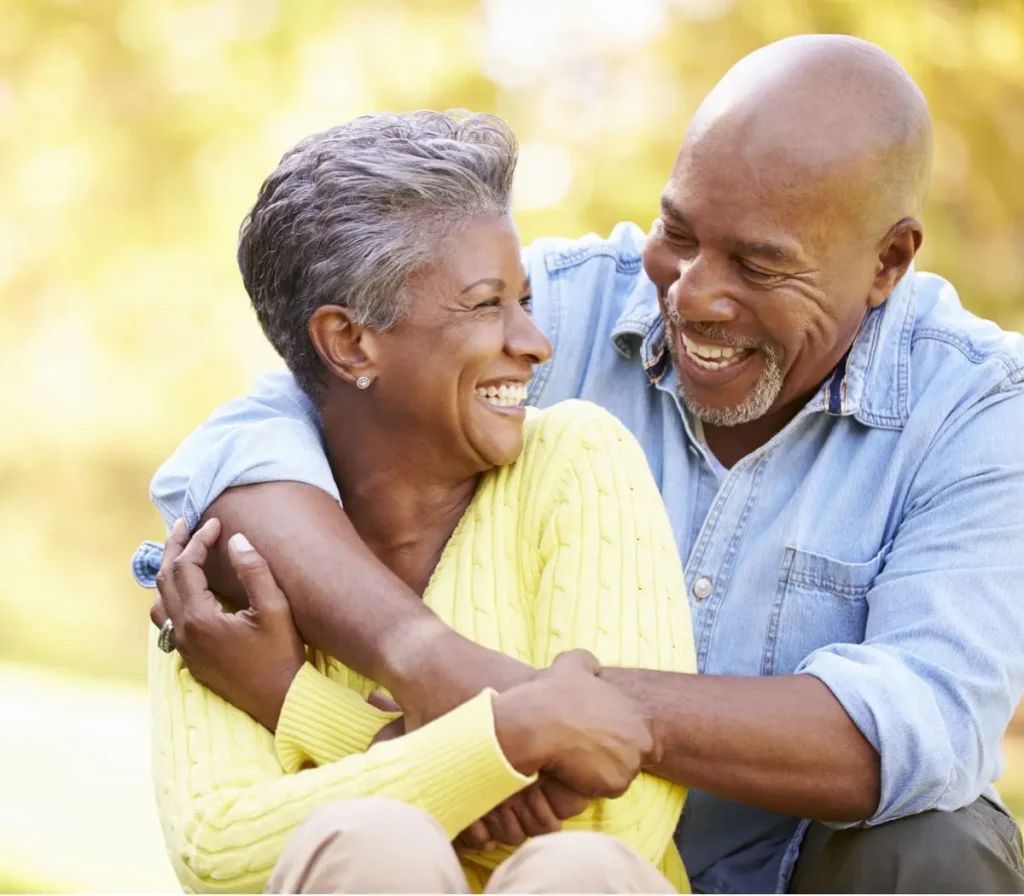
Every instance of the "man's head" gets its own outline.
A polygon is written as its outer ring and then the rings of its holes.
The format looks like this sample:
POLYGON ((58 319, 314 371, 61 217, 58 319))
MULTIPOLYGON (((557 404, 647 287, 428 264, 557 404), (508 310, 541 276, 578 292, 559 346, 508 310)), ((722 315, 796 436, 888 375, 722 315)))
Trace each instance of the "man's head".
POLYGON ((662 198, 662 209, 645 250, 645 270, 658 289, 683 396, 690 410, 713 426, 735 426, 778 413, 782 422, 816 390, 852 344, 867 310, 882 304, 910 265, 922 239, 921 215, 931 171, 931 120, 924 97, 905 71, 882 49, 853 37, 797 36, 764 47, 737 63, 710 93, 693 118, 662 198))

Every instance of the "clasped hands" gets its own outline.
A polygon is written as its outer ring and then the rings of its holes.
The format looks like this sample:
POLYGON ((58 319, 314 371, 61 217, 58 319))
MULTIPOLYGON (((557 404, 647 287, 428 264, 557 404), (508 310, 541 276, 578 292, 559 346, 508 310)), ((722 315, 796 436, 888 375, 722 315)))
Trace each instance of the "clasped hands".
MULTIPOLYGON (((404 734, 448 712, 489 686, 500 692, 494 702, 495 733, 508 762, 521 774, 539 776, 536 782, 517 793, 461 833, 454 843, 462 849, 489 849, 500 843, 516 847, 528 838, 560 830, 562 821, 581 813, 591 799, 621 796, 642 768, 656 760, 657 747, 650 723, 639 704, 599 677, 600 663, 588 651, 577 649, 558 655, 550 667, 539 671, 499 653, 476 646, 439 625, 451 642, 428 653, 445 661, 406 677, 407 687, 394 688, 397 702, 375 691, 369 702, 380 709, 404 713, 382 729, 374 743, 404 734)), ((190 538, 184 522, 177 523, 166 542, 151 619, 159 628, 169 617, 174 623, 174 645, 194 678, 274 731, 291 682, 307 658, 287 600, 266 562, 241 535, 230 540, 227 556, 249 599, 248 609, 226 613, 209 587, 203 567, 221 532, 218 520, 210 520, 190 538)))

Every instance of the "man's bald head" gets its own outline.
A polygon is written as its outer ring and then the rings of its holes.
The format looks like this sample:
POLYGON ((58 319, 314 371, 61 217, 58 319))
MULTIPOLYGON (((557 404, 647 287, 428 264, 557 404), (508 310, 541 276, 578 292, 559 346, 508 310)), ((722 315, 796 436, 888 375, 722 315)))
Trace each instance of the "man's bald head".
POLYGON ((801 193, 816 185, 825 189, 829 206, 844 215, 854 214, 869 229, 887 228, 903 217, 920 217, 930 182, 932 154, 932 127, 927 102, 917 86, 898 62, 881 48, 862 40, 842 35, 809 35, 787 38, 759 49, 738 62, 722 79, 698 109, 687 133, 682 151, 706 151, 720 157, 724 148, 744 161, 743 167, 801 193))
POLYGON ((920 221, 931 169, 931 122, 925 98, 901 66, 883 50, 863 41, 843 36, 802 36, 779 41, 750 54, 727 73, 695 114, 662 197, 662 212, 645 247, 644 267, 658 291, 672 344, 681 393, 691 411, 713 427, 728 427, 735 433, 748 425, 769 438, 815 393, 850 348, 869 308, 881 307, 910 266, 924 236, 920 221), (719 345, 734 349, 727 357, 719 352, 719 345))

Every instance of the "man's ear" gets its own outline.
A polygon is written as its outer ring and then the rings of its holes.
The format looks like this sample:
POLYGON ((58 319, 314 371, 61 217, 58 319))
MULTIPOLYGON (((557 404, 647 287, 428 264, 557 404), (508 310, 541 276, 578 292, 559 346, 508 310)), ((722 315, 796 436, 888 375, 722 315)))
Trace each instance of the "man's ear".
POLYGON ((363 376, 372 381, 377 375, 377 366, 375 361, 376 349, 373 331, 355 322, 349 309, 341 306, 329 305, 318 308, 314 313, 308 327, 309 336, 321 361, 330 375, 353 384, 363 376))
POLYGON ((923 241, 923 228, 920 222, 913 218, 904 218, 891 228, 878 247, 875 275, 868 298, 869 307, 875 308, 883 304, 907 271, 923 241))

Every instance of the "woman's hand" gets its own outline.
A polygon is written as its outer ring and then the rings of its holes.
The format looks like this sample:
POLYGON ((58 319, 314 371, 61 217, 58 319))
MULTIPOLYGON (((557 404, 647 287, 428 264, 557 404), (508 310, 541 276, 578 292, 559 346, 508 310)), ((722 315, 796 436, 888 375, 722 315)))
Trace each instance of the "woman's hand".
POLYGON ((656 760, 661 752, 652 735, 650 723, 641 705, 598 677, 600 666, 596 658, 586 650, 576 649, 558 655, 550 668, 542 671, 531 681, 499 694, 494 703, 495 731, 507 760, 524 775, 545 771, 578 793, 593 798, 615 798, 623 794, 646 763, 656 760))
POLYGON ((172 621, 174 645, 192 676, 218 695, 244 711, 270 730, 274 732, 290 685, 305 661, 305 648, 295 626, 288 602, 266 563, 241 534, 230 539, 228 551, 231 563, 249 598, 249 608, 235 613, 225 612, 208 586, 203 566, 220 533, 220 522, 212 518, 190 538, 184 521, 178 520, 166 542, 157 584, 160 597, 151 610, 151 620, 160 628, 168 618, 172 621))

